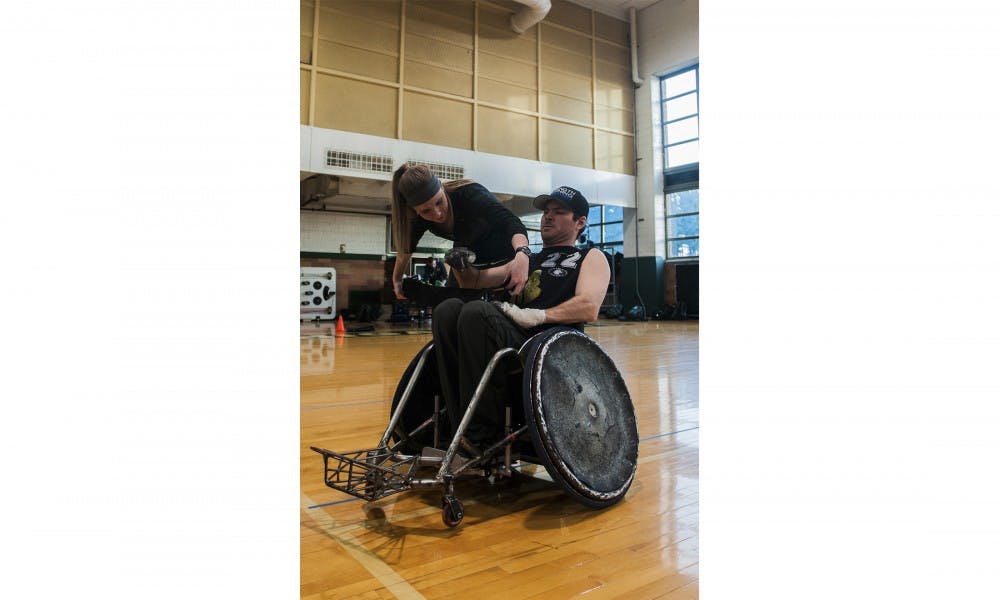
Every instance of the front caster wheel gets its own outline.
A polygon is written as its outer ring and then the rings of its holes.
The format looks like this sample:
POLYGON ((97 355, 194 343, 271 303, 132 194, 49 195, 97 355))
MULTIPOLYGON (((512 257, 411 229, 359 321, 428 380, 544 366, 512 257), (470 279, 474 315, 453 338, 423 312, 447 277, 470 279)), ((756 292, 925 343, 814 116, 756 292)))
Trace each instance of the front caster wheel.
POLYGON ((445 525, 449 527, 455 527, 461 522, 464 516, 464 508, 460 500, 452 495, 446 495, 442 497, 442 520, 445 525))

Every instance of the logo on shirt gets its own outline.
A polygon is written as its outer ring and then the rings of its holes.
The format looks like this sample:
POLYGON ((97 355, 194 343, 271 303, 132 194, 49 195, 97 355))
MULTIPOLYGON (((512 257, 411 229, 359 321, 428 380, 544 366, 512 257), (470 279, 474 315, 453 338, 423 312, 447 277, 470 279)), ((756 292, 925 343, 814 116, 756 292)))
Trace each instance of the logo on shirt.
POLYGON ((549 270, 548 273, 549 276, 558 278, 565 277, 568 273, 566 270, 559 267, 556 267, 549 270))

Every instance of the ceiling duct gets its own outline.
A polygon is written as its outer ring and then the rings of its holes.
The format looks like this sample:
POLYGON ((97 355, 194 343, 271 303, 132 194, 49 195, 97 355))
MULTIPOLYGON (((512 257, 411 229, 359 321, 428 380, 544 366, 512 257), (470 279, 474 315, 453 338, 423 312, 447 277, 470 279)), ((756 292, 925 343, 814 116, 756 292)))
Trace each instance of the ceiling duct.
POLYGON ((313 202, 319 202, 328 197, 336 195, 339 190, 339 180, 328 175, 322 174, 318 174, 306 178, 300 181, 300 209, 313 202))
POLYGON ((524 5, 513 14, 510 19, 510 26, 518 34, 524 33, 528 29, 543 20, 551 8, 551 0, 513 0, 524 5))

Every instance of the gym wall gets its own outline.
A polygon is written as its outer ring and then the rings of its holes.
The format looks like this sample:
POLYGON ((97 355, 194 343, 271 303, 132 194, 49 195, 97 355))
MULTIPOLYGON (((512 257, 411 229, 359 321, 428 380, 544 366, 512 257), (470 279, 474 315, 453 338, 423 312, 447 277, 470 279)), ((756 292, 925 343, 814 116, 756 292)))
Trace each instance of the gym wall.
POLYGON ((664 223, 664 202, 659 108, 658 77, 679 66, 692 63, 699 58, 699 0, 662 0, 639 12, 637 37, 643 42, 638 49, 638 72, 644 83, 636 90, 638 127, 636 134, 639 159, 639 171, 636 177, 636 195, 643 200, 638 204, 638 217, 644 221, 639 227, 638 249, 635 243, 635 212, 625 222, 625 256, 655 256, 666 259, 666 235, 664 223))
POLYGON ((376 259, 364 260, 341 259, 328 257, 303 256, 300 260, 300 267, 317 267, 326 268, 333 267, 336 271, 336 303, 335 308, 338 312, 348 306, 351 291, 381 291, 385 286, 385 261, 376 259))
POLYGON ((300 211, 300 252, 362 254, 378 257, 386 253, 387 221, 386 216, 333 212, 300 211))
POLYGON ((450 1, 446 0, 302 0, 300 51, 300 124, 633 175, 633 95, 628 43, 628 22, 561 0, 552 0, 552 9, 543 21, 519 36, 508 25, 509 16, 522 5, 509 0, 450 1))

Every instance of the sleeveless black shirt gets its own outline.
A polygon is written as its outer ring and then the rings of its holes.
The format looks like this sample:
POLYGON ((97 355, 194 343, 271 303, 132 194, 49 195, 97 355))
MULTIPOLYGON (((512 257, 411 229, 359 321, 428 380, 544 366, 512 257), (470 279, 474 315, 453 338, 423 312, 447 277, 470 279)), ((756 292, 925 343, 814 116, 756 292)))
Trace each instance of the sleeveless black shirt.
MULTIPOLYGON (((574 297, 581 266, 588 252, 600 250, 596 248, 586 248, 582 249, 571 246, 557 246, 542 249, 539 253, 531 255, 529 263, 529 280, 519 301, 514 302, 525 308, 547 309, 560 304, 574 297), (529 300, 535 294, 532 290, 536 285, 538 289, 537 296, 529 300)), ((532 335, 556 325, 548 324, 530 329, 528 333, 532 335)), ((583 331, 584 322, 568 325, 583 331)))

